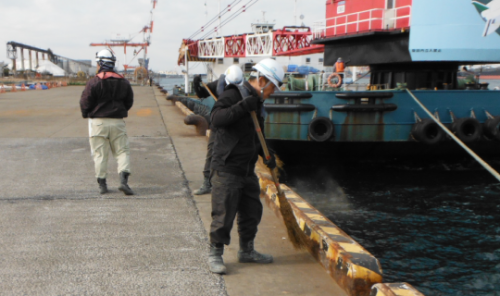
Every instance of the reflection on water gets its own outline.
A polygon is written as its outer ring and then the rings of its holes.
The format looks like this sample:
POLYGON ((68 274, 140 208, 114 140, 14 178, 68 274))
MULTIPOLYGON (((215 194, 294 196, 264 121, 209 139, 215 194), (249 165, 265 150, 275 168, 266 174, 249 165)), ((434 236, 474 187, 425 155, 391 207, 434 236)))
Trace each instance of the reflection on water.
POLYGON ((483 170, 472 163, 466 164, 410 165, 371 163, 315 165, 287 167, 289 185, 380 260, 384 273, 384 282, 409 282, 426 295, 500 295, 500 186, 483 170))

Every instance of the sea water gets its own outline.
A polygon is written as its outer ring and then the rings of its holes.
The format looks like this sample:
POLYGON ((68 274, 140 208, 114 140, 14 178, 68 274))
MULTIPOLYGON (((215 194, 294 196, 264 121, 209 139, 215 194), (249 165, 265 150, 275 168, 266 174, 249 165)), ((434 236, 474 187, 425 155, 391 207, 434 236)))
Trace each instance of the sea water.
POLYGON ((175 78, 161 77, 156 79, 158 80, 157 83, 158 83, 166 90, 167 90, 169 95, 171 95, 173 93, 173 89, 175 86, 179 86, 184 85, 185 81, 184 78, 175 78))
MULTIPOLYGON (((383 270, 384 282, 408 282, 426 295, 500 295, 500 184, 483 169, 473 162, 469 160, 452 164, 433 162, 403 163, 396 161, 391 163, 367 162, 299 164, 285 167, 288 177, 286 183, 365 248, 379 259, 383 270)), ((500 162, 495 162, 497 168, 500 162)))

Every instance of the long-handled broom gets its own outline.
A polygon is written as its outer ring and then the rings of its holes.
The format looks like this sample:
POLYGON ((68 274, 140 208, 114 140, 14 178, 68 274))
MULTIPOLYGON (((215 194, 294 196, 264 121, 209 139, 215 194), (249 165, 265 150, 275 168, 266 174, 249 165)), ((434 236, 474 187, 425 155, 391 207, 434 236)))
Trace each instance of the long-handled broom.
MULTIPOLYGON (((295 248, 298 249, 309 248, 309 240, 304 233, 300 228, 295 217, 293 210, 284 193, 280 187, 279 180, 277 174, 277 168, 271 170, 272 177, 278 193, 278 198, 280 206, 280 211, 282 215, 287 231, 289 239, 295 248)), ((263 150, 265 158, 268 160, 271 158, 269 151, 258 120, 255 111, 251 111, 251 116, 263 150)))

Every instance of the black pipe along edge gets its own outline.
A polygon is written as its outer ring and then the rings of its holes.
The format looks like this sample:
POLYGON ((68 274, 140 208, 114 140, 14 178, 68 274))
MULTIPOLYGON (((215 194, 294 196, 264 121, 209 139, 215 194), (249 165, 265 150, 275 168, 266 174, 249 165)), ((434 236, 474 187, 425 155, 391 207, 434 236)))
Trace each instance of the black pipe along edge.
POLYGON ((264 107, 267 112, 310 112, 315 110, 316 108, 314 105, 310 104, 264 104, 264 107))
POLYGON ((307 92, 295 92, 289 91, 291 92, 285 91, 287 92, 278 92, 271 95, 270 98, 278 99, 282 98, 301 99, 308 99, 313 97, 313 95, 311 93, 307 92))
POLYGON ((398 109, 398 106, 394 104, 346 104, 342 105, 335 105, 331 107, 332 110, 338 112, 389 112, 394 111, 398 109))
POLYGON ((352 92, 338 93, 337 92, 336 97, 340 99, 358 99, 365 98, 384 99, 388 99, 393 97, 395 95, 391 92, 378 92, 374 91, 376 92, 352 92))

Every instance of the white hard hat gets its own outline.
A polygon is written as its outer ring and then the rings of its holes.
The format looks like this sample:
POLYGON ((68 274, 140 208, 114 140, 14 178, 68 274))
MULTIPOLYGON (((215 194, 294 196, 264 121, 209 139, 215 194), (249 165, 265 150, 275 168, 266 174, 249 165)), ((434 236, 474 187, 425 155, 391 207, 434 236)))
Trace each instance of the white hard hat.
POLYGON ((231 84, 240 85, 242 84, 244 79, 243 74, 243 72, 240 67, 236 65, 232 65, 224 72, 226 84, 231 84))
POLYGON ((254 66, 253 69, 257 70, 260 74, 264 76, 270 81, 279 89, 283 83, 284 76, 285 74, 282 66, 277 62, 273 59, 268 58, 261 61, 254 66))
POLYGON ((109 49, 104 49, 96 53, 96 62, 102 61, 106 62, 110 62, 114 63, 116 62, 116 58, 113 54, 109 49))

